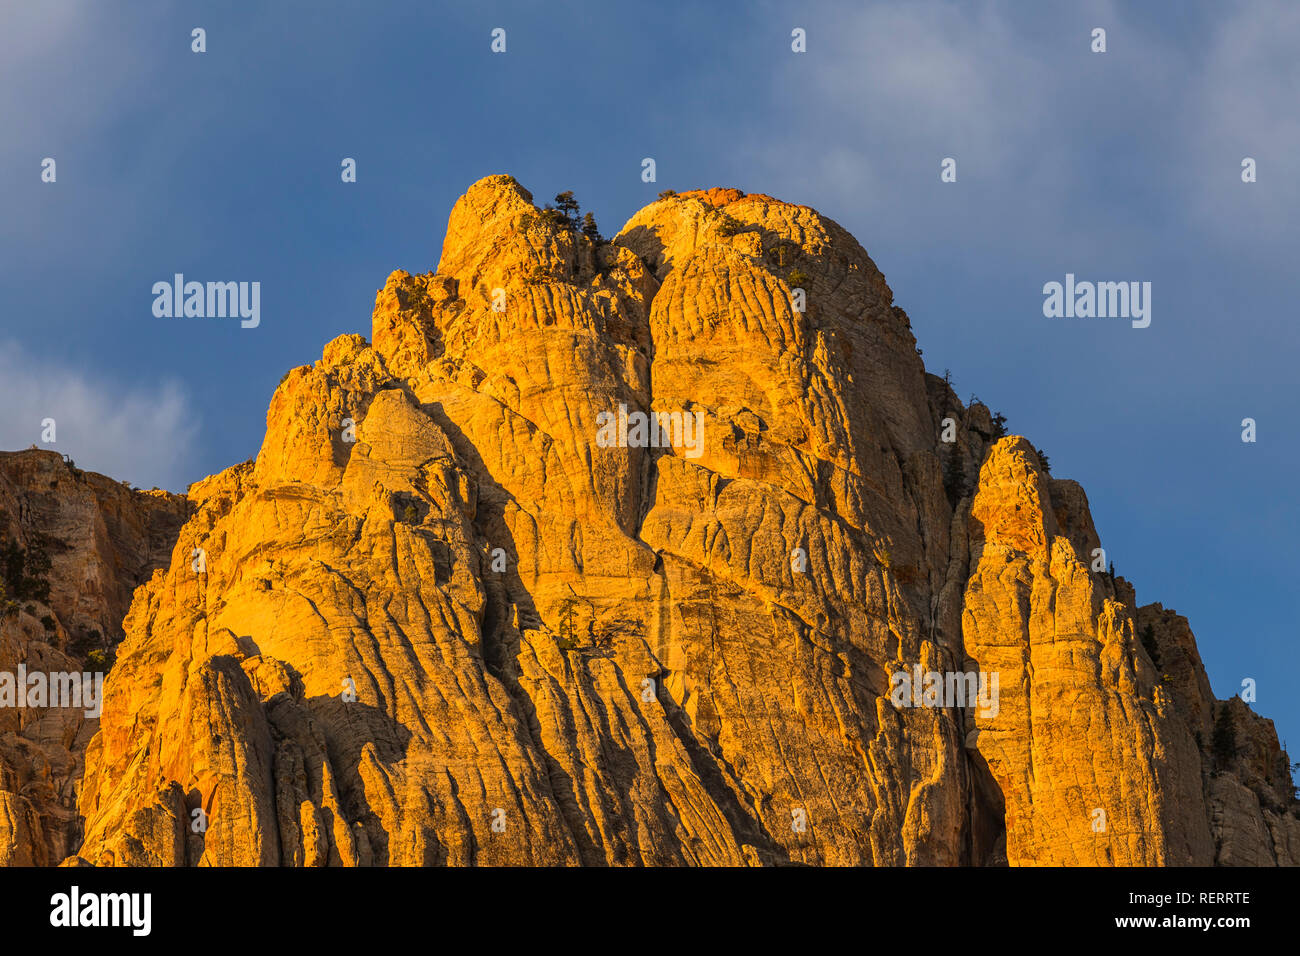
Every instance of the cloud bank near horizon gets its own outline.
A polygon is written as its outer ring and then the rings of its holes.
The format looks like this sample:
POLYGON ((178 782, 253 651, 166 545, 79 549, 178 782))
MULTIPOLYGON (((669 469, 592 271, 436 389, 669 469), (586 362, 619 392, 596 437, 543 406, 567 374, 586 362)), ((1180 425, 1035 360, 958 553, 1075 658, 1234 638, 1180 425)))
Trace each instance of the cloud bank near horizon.
POLYGON ((80 467, 143 487, 159 487, 182 493, 191 480, 186 469, 199 435, 198 417, 185 388, 171 379, 152 385, 125 385, 61 364, 36 358, 12 343, 0 342, 0 381, 4 387, 7 414, 0 418, 0 450, 16 450, 34 446, 69 456, 80 467), (43 421, 53 419, 55 442, 43 442, 43 421))

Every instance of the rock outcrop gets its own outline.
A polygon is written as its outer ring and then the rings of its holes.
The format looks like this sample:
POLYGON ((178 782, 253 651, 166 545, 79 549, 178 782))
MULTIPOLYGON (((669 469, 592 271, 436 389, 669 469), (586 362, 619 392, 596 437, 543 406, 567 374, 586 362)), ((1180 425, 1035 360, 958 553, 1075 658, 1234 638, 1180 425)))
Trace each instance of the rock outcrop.
POLYGON ((77 856, 95 865, 762 864, 896 865, 1298 863, 1297 821, 1272 727, 1238 701, 1215 702, 1185 623, 1156 606, 1137 610, 1133 587, 1095 567, 1099 542, 1081 487, 1049 476, 1035 450, 924 370, 907 317, 858 241, 815 210, 730 189, 665 196, 636 214, 610 243, 589 240, 504 175, 476 182, 454 207, 436 273, 394 272, 377 296, 370 343, 354 334, 329 342, 319 363, 291 371, 274 395, 259 456, 190 488, 190 516, 165 566, 135 593, 79 796, 86 834, 77 856), (1219 713, 1232 712, 1242 745, 1217 763, 1210 742, 1219 713))
POLYGON ((135 587, 168 562, 179 529, 188 516, 184 498, 159 491, 136 491, 103 476, 82 471, 53 451, 0 452, 0 676, 0 743, 0 865, 54 865, 76 850, 82 838, 77 803, 84 751, 99 725, 91 707, 56 706, 47 686, 39 706, 18 706, 16 680, 19 673, 40 675, 103 672, 111 666, 135 587))
POLYGON ((963 610, 963 637, 967 653, 983 669, 1000 674, 1000 708, 994 717, 977 716, 978 748, 1006 800, 1006 840, 1018 860, 1088 865, 1165 865, 1210 861, 1213 845, 1202 797, 1199 753, 1192 737, 1135 638, 1131 590, 1092 567, 1099 543, 1082 489, 1074 482, 1053 480, 1043 473, 1037 454, 1024 439, 1006 438, 996 443, 983 462, 969 517, 970 565, 963 610))
POLYGON ((1295 795, 1289 757, 1281 748, 1272 721, 1253 712, 1239 696, 1223 701, 1214 699, 1187 619, 1156 603, 1139 608, 1135 619, 1145 645, 1152 644, 1156 668, 1164 688, 1176 703, 1175 710, 1195 741, 1202 769, 1202 790, 1215 846, 1212 862, 1221 865, 1300 865, 1300 817, 1295 810, 1295 795))

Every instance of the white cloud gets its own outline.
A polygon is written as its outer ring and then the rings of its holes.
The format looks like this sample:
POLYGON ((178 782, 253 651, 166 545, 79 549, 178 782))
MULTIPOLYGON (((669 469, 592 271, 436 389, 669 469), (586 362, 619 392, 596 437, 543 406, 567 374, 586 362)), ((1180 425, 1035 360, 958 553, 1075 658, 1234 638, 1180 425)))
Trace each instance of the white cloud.
POLYGON ((1294 208, 1300 200, 1300 181, 1292 173, 1296 156, 1300 154, 1300 118, 1295 107, 1300 98, 1300 58, 1295 53, 1300 40, 1300 6, 1289 0, 1239 6, 1217 26, 1202 57, 1188 73, 1190 95, 1183 105, 1188 127, 1194 131, 1186 150, 1189 161, 1188 185, 1195 199, 1193 210, 1201 227, 1228 234, 1233 240, 1275 238, 1279 233, 1294 231, 1294 208), (1258 182, 1252 187, 1240 183, 1240 161, 1249 156, 1258 162, 1258 182))
POLYGON ((810 31, 808 54, 782 55, 773 74, 772 96, 791 119, 779 136, 771 127, 749 132, 746 148, 737 151, 761 190, 812 205, 833 216, 886 229, 895 241, 931 241, 937 227, 982 244, 1016 233, 1052 234, 1060 231, 1059 209, 1070 191, 1065 160, 1069 145, 1052 134, 1062 89, 1081 82, 1053 60, 1052 40, 986 6, 934 0, 873 3, 854 9, 822 7, 821 28, 810 31), (959 197, 999 208, 997 223, 966 207, 954 216, 944 203, 959 197), (939 184, 940 161, 947 156, 956 158, 960 194, 939 184))
POLYGON ((771 94, 787 125, 735 131, 737 171, 757 189, 810 204, 833 216, 887 230, 892 241, 925 245, 940 231, 948 238, 1013 255, 1047 255, 1070 262, 1093 253, 1099 234, 1110 251, 1142 256, 1151 244, 1154 230, 1184 237, 1186 229, 1216 241, 1242 234, 1261 236, 1295 228, 1290 211, 1300 199, 1300 179, 1286 176, 1300 146, 1300 57, 1300 6, 1289 0, 1194 7, 1184 30, 1169 30, 1170 21, 1102 0, 1065 7, 1035 7, 929 0, 884 0, 849 11, 829 4, 810 7, 808 53, 780 55, 773 64, 771 94), (1239 160, 1249 154, 1261 162, 1257 195, 1243 194, 1239 160), (957 159, 958 183, 948 189, 939 184, 940 159, 957 159), (1108 53, 1090 52, 1092 27, 1107 28, 1108 53))
POLYGON ((173 381, 163 381, 150 386, 132 385, 92 378, 79 370, 36 359, 12 343, 0 343, 0 397, 6 412, 0 419, 0 450, 18 450, 34 445, 70 456, 81 469, 96 471, 141 487, 156 486, 182 492, 192 476, 183 473, 184 465, 191 460, 199 422, 184 387, 173 381), (57 441, 53 444, 41 443, 43 419, 55 419, 57 441))

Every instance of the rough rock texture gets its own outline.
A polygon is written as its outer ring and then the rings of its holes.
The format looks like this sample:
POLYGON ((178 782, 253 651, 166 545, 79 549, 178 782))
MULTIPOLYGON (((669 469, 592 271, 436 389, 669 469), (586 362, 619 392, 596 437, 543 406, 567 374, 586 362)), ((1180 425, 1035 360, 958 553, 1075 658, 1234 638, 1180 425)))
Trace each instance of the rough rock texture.
MULTIPOLYGON (((15 545, 26 554, 39 550, 49 555, 48 599, 17 599, 7 580, 0 580, 0 672, 15 675, 20 664, 28 672, 100 672, 113 661, 113 648, 123 637, 122 623, 135 587, 166 562, 187 512, 184 498, 159 491, 134 491, 104 476, 80 471, 53 451, 0 452, 0 545, 15 545)), ((17 708, 11 700, 0 707, 0 865, 55 865, 80 844, 82 820, 76 809, 83 754, 99 723, 83 709, 60 707, 17 708)))
POLYGON ((1202 786, 1215 844, 1214 862, 1223 865, 1300 865, 1300 818, 1296 817, 1289 757, 1281 748, 1272 721, 1255 713, 1238 696, 1219 702, 1213 696, 1187 619, 1157 603, 1138 609, 1137 626, 1148 631, 1156 647, 1157 668, 1201 754, 1202 786), (1216 731, 1225 724, 1232 742, 1230 754, 1216 746, 1216 731))
POLYGON ((1006 799, 1007 842, 1021 860, 1090 865, 1158 865, 1207 862, 1213 849, 1201 793, 1199 757, 1194 741, 1134 639, 1133 612, 1104 574, 1090 570, 1097 539, 1081 488, 1073 482, 1052 480, 1042 472, 1037 455, 1024 439, 1008 436, 995 444, 983 463, 969 518, 970 564, 963 613, 965 648, 981 669, 1000 673, 1000 709, 995 718, 977 717, 978 747, 1006 799))
POLYGON ((1296 861, 1296 823, 1276 772, 1280 753, 1268 722, 1239 713, 1243 755, 1218 767, 1196 735, 1226 705, 1213 701, 1192 640, 1155 612, 1136 617, 1133 588, 1092 568, 1097 538, 1081 488, 1050 477, 1025 439, 998 436, 986 407, 965 408, 942 380, 925 374, 907 318, 871 259, 844 229, 811 209, 729 189, 669 196, 638 212, 611 243, 594 244, 541 212, 510 176, 477 182, 454 207, 436 274, 394 273, 377 296, 371 341, 344 335, 278 387, 259 456, 190 488, 191 517, 169 561, 135 596, 79 802, 87 834, 78 856, 92 864, 1168 864, 1296 861), (892 694, 891 674, 921 670, 998 674, 997 711, 892 694), (601 425, 620 411, 700 416, 702 444, 679 431, 670 447, 604 441, 601 425), (1162 678, 1136 633, 1147 616, 1179 662, 1162 678))

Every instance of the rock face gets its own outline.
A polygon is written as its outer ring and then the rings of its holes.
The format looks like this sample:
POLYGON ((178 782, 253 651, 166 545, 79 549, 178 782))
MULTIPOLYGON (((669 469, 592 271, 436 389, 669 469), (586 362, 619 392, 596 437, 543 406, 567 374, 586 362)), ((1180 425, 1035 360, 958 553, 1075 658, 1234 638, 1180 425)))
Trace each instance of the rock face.
POLYGON ((1026 440, 1001 434, 984 406, 963 407, 946 383, 924 372, 906 314, 857 240, 814 210, 728 189, 667 196, 637 213, 611 243, 595 243, 538 208, 510 176, 476 182, 454 207, 435 274, 394 273, 377 296, 371 341, 343 335, 277 388, 259 456, 196 485, 169 563, 136 592, 79 794, 86 835, 78 857, 95 865, 772 864, 891 865, 1297 863, 1300 839, 1275 734, 1239 701, 1215 702, 1186 624, 1157 605, 1139 610, 1128 582, 1093 569, 1097 536, 1080 486, 1050 477, 1026 440), (1232 713, 1241 746, 1217 761, 1211 745, 1219 713, 1232 713), (1139 629, 1149 623, 1168 675, 1154 666, 1139 629))
MULTIPOLYGON (((188 515, 184 498, 164 492, 134 491, 101 475, 81 471, 54 452, 34 451, 0 454, 0 674, 16 676, 21 666, 27 674, 103 672, 111 663, 134 588, 167 562, 178 531, 188 515), (34 560, 41 553, 48 559, 48 569, 34 560)), ((55 865, 81 844, 81 821, 77 801, 84 752, 99 723, 84 707, 58 706, 47 696, 38 707, 19 707, 0 676, 0 865, 55 865)))
POLYGON ((1300 819, 1296 815, 1289 757, 1280 747, 1272 721, 1253 712, 1238 696, 1219 702, 1213 696, 1187 620, 1157 603, 1138 609, 1136 623, 1155 648, 1154 658, 1164 686, 1176 703, 1176 711, 1195 740, 1203 771, 1202 789, 1215 844, 1213 862, 1222 865, 1300 865, 1300 819))
POLYGON ((1090 569, 1098 539, 1080 486, 1047 478, 1032 447, 1021 438, 998 441, 984 461, 969 517, 970 567, 963 609, 963 636, 967 654, 984 669, 1000 673, 1000 709, 994 718, 977 717, 979 749, 1006 800, 1007 841, 1017 860, 1089 865, 1160 865, 1209 862, 1214 851, 1201 791, 1200 761, 1196 744, 1135 638, 1131 590, 1090 569))

